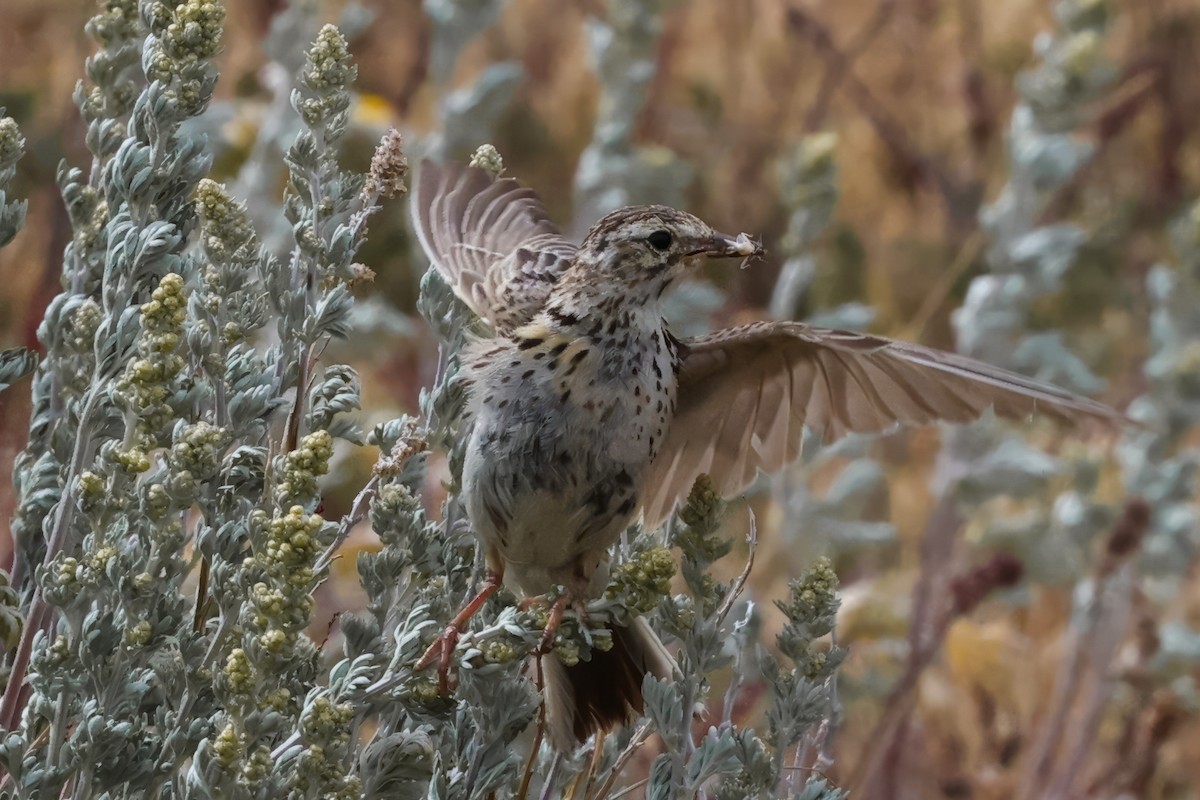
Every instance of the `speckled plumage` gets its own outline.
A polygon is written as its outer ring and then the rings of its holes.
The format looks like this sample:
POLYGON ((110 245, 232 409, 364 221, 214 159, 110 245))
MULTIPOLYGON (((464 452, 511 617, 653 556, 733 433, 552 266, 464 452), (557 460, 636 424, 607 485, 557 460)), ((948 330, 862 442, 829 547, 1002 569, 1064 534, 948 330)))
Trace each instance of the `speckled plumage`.
MULTIPOLYGON (((510 179, 496 180, 480 169, 423 165, 412 205, 416 229, 433 263, 496 335, 472 345, 464 361, 471 380, 473 427, 464 465, 464 500, 473 527, 486 549, 490 566, 528 594, 542 594, 561 584, 578 600, 597 596, 607 581, 608 549, 640 512, 651 526, 662 521, 700 473, 709 473, 720 491, 732 495, 749 484, 760 470, 775 470, 797 457, 805 423, 832 439, 849 431, 879 431, 900 423, 973 420, 992 407, 1001 416, 1018 419, 1040 410, 1061 419, 1121 417, 1106 407, 1016 374, 928 348, 850 332, 824 330, 793 322, 761 323, 680 342, 671 335, 661 315, 663 295, 708 257, 746 255, 747 240, 719 234, 693 215, 662 206, 620 208, 596 223, 578 249, 559 234, 534 194, 510 179)), ((670 674, 670 661, 649 628, 640 622, 621 636, 623 652, 597 655, 623 676, 621 703, 609 708, 578 708, 579 683, 558 666, 547 673, 551 730, 559 744, 614 723, 641 703, 639 674, 670 674)))
POLYGON ((607 550, 638 512, 644 474, 664 442, 674 408, 679 349, 665 325, 656 301, 663 289, 692 266, 686 263, 666 264, 674 255, 652 248, 643 241, 653 231, 671 230, 677 241, 712 241, 715 233, 697 218, 668 208, 652 207, 617 211, 598 224, 548 294, 544 307, 527 324, 472 347, 465 360, 472 383, 473 430, 463 471, 467 509, 481 538, 500 560, 513 581, 528 593, 544 593, 561 584, 581 596, 593 596, 605 585, 607 550))

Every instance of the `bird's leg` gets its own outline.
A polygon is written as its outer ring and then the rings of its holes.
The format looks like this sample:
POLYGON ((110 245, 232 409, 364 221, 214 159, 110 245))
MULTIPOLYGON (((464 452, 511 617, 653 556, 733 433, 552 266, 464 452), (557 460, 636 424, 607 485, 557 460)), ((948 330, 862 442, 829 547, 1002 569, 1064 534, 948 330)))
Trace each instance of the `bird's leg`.
POLYGON ((567 606, 571 604, 571 596, 569 592, 565 592, 558 597, 550 607, 550 613, 537 652, 541 654, 550 652, 553 648, 554 640, 564 615, 567 606))
POLYGON ((551 603, 545 595, 539 595, 527 596, 519 601, 517 607, 521 611, 528 611, 535 608, 549 610, 549 615, 537 648, 533 651, 536 658, 540 660, 541 656, 553 649, 553 641, 563 618, 566 606, 569 605, 569 596, 565 592, 551 603))
POLYGON ((555 637, 568 607, 572 608, 575 612, 580 626, 587 625, 588 615, 586 605, 587 601, 586 582, 581 583, 576 580, 575 585, 567 585, 562 593, 550 606, 550 612, 538 650, 539 654, 547 653, 552 650, 555 637))
POLYGON ((551 604, 544 595, 533 595, 525 597, 518 601, 517 606, 518 610, 523 611, 527 611, 536 607, 545 608, 549 608, 551 604))
POLYGON ((483 585, 474 596, 457 614, 438 637, 428 648, 414 666, 414 672, 425 669, 437 661, 439 665, 438 671, 440 688, 446 693, 449 689, 448 678, 453 652, 461 632, 473 616, 480 611, 488 599, 499 590, 503 583, 503 572, 488 569, 483 585))

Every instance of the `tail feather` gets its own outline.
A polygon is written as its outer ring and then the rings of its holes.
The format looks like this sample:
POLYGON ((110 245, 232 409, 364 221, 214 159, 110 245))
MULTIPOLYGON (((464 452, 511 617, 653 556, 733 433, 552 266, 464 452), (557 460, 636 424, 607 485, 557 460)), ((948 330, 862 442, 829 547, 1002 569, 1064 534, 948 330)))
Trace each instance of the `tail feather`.
POLYGON ((660 678, 671 677, 674 667, 674 661, 659 638, 642 618, 636 618, 629 627, 612 626, 613 646, 608 651, 592 650, 591 659, 569 667, 553 656, 543 658, 542 664, 545 694, 547 728, 554 746, 563 751, 571 750, 590 735, 622 724, 643 710, 642 681, 648 673, 660 678))

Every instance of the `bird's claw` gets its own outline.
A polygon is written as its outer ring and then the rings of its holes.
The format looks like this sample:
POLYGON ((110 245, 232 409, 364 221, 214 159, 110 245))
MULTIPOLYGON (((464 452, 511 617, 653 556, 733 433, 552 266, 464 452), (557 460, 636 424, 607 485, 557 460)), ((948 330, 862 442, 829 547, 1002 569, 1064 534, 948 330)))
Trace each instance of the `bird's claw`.
POLYGON ((517 609, 524 612, 534 608, 548 609, 551 605, 550 601, 543 595, 526 596, 517 602, 517 609))
POLYGON ((447 694, 454 688, 451 684, 449 675, 451 667, 453 653, 460 636, 460 629, 453 624, 446 627, 428 648, 414 666, 414 671, 422 671, 436 662, 438 666, 438 681, 439 691, 443 694, 447 694))
MULTIPOLYGON (((550 612, 537 652, 539 654, 545 654, 553 650, 554 641, 568 606, 575 612, 581 626, 586 625, 588 618, 586 603, 580 596, 567 592, 560 596, 549 606, 550 612)), ((544 604, 544 598, 539 598, 544 604)))
POLYGON ((503 582, 503 575, 501 571, 489 570, 483 585, 474 596, 460 611, 414 665, 414 671, 420 671, 430 667, 436 660, 438 664, 439 688, 443 694, 448 694, 452 688, 449 677, 453 653, 462 631, 467 625, 472 617, 483 607, 487 600, 499 589, 503 582))
POLYGON ((570 596, 564 593, 554 601, 550 608, 550 613, 537 650, 539 654, 549 653, 553 648, 556 635, 563 618, 567 606, 570 602, 570 596))

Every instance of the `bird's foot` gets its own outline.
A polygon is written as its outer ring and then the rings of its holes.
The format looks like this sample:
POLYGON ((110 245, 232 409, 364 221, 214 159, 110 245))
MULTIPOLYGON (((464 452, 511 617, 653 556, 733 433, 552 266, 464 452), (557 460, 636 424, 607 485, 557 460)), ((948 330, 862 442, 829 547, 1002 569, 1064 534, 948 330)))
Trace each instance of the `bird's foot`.
MULTIPOLYGON (((587 625, 588 615, 585 598, 568 590, 558 597, 549 607, 549 616, 537 652, 541 654, 549 653, 554 647, 554 641, 568 607, 573 609, 581 626, 587 625)), ((545 603, 545 598, 536 598, 545 603)))
POLYGON ((452 689, 449 677, 453 654, 461 633, 471 619, 503 584, 503 573, 489 570, 483 585, 474 596, 458 613, 414 665, 414 671, 421 671, 438 662, 439 689, 444 695, 452 689))
POLYGON ((550 607, 550 613, 539 644, 537 652, 541 654, 549 653, 553 648, 556 635, 563 618, 566 608, 570 601, 569 595, 563 593, 550 607))
POLYGON ((452 624, 447 626, 428 648, 414 666, 414 671, 422 671, 437 661, 438 667, 438 685, 440 694, 448 694, 455 688, 451 683, 449 675, 452 663, 452 657, 460 635, 460 629, 452 624))
POLYGON ((549 609, 552 605, 545 595, 526 596, 517 602, 517 607, 519 611, 528 611, 535 608, 545 609, 549 609))

